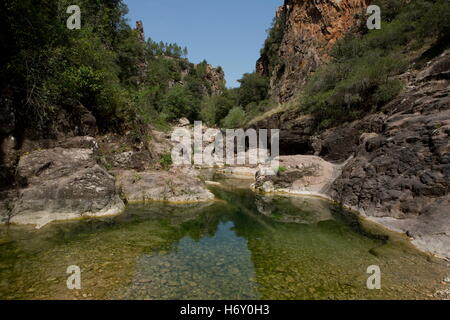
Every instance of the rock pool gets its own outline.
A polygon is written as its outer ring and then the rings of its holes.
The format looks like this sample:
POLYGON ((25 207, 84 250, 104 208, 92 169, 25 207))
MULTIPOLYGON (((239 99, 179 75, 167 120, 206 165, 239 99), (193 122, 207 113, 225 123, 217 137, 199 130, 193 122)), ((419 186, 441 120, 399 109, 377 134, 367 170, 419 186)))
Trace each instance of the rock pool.
POLYGON ((272 197, 257 195, 247 189, 215 187, 211 189, 221 201, 192 205, 174 205, 159 203, 132 205, 120 216, 51 224, 39 230, 23 226, 0 227, 0 299, 422 299, 439 298, 435 292, 450 289, 442 281, 449 273, 448 262, 434 258, 417 251, 402 237, 363 221, 354 215, 320 199, 300 197, 272 197), (67 266, 76 265, 81 268, 81 290, 67 290, 67 266), (369 290, 365 284, 369 276, 366 271, 372 264, 381 268, 381 290, 369 290))

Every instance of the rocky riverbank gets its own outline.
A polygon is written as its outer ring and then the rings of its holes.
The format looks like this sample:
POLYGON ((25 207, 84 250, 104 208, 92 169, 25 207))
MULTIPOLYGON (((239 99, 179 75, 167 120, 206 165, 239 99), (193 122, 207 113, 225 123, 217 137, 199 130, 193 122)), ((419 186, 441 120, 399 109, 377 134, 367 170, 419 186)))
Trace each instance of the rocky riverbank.
MULTIPOLYGON (((255 128, 281 128, 280 143, 281 154, 297 153, 315 155, 334 164, 346 163, 339 169, 341 173, 329 180, 329 185, 324 189, 315 189, 331 199, 357 211, 388 228, 407 234, 416 246, 423 250, 450 259, 450 200, 449 196, 450 184, 450 80, 449 76, 450 64, 450 52, 447 51, 420 67, 413 67, 400 77, 406 82, 404 92, 376 113, 371 113, 362 119, 340 125, 321 132, 314 132, 312 125, 313 119, 307 115, 300 116, 293 111, 280 111, 262 118, 251 124, 255 128)), ((272 191, 281 190, 285 192, 300 191, 298 187, 293 186, 292 176, 303 175, 300 171, 292 175, 292 169, 271 178, 262 177, 256 186, 264 191, 272 191)), ((306 191, 311 191, 300 185, 306 191)))
POLYGON ((263 168, 256 173, 254 188, 255 190, 266 193, 284 193, 302 195, 314 195, 325 196, 328 192, 335 179, 340 175, 342 166, 343 165, 333 164, 324 160, 316 156, 298 155, 292 156, 280 156, 279 162, 280 166, 276 175, 266 175, 267 170, 263 168))
POLYGON ((115 172, 116 179, 118 188, 125 199, 130 203, 152 201, 165 201, 173 203, 187 203, 211 201, 214 200, 214 195, 206 188, 204 183, 198 177, 198 171, 188 168, 173 168, 169 171, 148 171, 138 172, 134 170, 124 170, 115 172))
MULTIPOLYGON (((355 157, 348 162, 341 175, 334 183, 329 194, 334 199, 357 209, 375 221, 388 227, 407 234, 419 248, 450 258, 450 128, 450 52, 446 52, 428 63, 427 67, 420 71, 407 74, 410 80, 404 93, 388 104, 378 116, 384 120, 379 130, 362 134, 354 153, 355 157)), ((368 117, 360 122, 369 122, 368 117)))
POLYGON ((93 149, 70 148, 68 149, 58 148, 36 151, 21 157, 17 169, 21 185, 17 190, 16 198, 8 199, 10 211, 2 216, 11 223, 26 224, 34 224, 40 227, 54 220, 64 220, 90 216, 102 216, 120 213, 125 207, 116 190, 113 177, 103 168, 96 163, 93 149))
POLYGON ((17 183, 15 187, 0 193, 0 217, 2 223, 31 224, 39 228, 53 221, 57 221, 119 214, 124 210, 126 203, 148 201, 163 201, 177 203, 205 202, 214 200, 214 196, 198 177, 198 172, 190 168, 163 168, 158 158, 170 151, 171 145, 165 134, 155 131, 151 131, 153 138, 150 146, 145 147, 128 141, 127 135, 120 137, 114 135, 99 137, 77 137, 64 139, 57 141, 39 141, 28 143, 19 156, 16 172, 17 183))

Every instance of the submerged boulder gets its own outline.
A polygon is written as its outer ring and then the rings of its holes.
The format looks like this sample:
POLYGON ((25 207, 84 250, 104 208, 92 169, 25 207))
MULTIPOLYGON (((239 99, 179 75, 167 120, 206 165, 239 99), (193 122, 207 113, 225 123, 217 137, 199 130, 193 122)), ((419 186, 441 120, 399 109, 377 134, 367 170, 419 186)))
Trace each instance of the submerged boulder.
POLYGON ((330 205, 328 202, 318 198, 310 197, 275 197, 268 195, 257 195, 255 198, 255 204, 259 213, 284 223, 313 224, 334 219, 332 213, 330 205))

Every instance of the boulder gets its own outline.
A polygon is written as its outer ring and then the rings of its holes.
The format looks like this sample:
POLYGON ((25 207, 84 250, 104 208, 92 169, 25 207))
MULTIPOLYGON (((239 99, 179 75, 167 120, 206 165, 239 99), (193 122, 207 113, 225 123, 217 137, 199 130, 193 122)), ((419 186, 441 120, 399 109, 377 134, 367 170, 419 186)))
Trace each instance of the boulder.
POLYGON ((254 180, 256 174, 258 170, 258 168, 246 167, 228 167, 220 169, 216 171, 218 174, 227 178, 242 179, 247 179, 254 180))
POLYGON ((334 220, 329 203, 318 198, 302 196, 303 197, 276 197, 265 195, 257 195, 255 198, 255 204, 259 213, 284 223, 313 224, 323 221, 334 220))
POLYGON ((184 117, 180 119, 179 118, 178 125, 180 127, 188 127, 190 125, 190 121, 186 118, 184 117))
POLYGON ((33 224, 40 227, 52 221, 72 219, 89 216, 100 216, 118 214, 124 209, 124 204, 116 191, 114 179, 108 172, 96 163, 93 150, 89 149, 71 149, 55 148, 46 150, 36 151, 21 157, 17 170, 21 187, 18 191, 18 195, 11 212, 10 222, 20 224, 33 224))
POLYGON ((214 200, 214 195, 208 190, 203 182, 197 178, 197 171, 187 168, 174 168, 170 171, 148 171, 138 172, 134 170, 118 170, 114 173, 117 179, 117 185, 125 199, 129 202, 164 201, 175 203, 206 202, 214 200))
POLYGON ((325 195, 331 185, 340 174, 341 166, 333 164, 315 156, 301 155, 293 156, 281 156, 279 161, 280 168, 276 175, 266 175, 267 168, 262 166, 256 174, 256 182, 253 189, 267 193, 279 193, 302 194, 325 195))
MULTIPOLYGON (((450 81, 448 77, 450 65, 450 51, 432 60, 425 69, 418 72, 416 78, 412 77, 405 92, 384 107, 385 119, 381 131, 364 133, 360 138, 359 144, 355 150, 354 157, 345 166, 341 175, 330 188, 329 196, 361 212, 371 219, 397 231, 405 233, 411 237, 416 245, 426 251, 442 256, 450 258, 450 136, 450 81)), ((361 122, 369 122, 371 118, 367 117, 361 122)))

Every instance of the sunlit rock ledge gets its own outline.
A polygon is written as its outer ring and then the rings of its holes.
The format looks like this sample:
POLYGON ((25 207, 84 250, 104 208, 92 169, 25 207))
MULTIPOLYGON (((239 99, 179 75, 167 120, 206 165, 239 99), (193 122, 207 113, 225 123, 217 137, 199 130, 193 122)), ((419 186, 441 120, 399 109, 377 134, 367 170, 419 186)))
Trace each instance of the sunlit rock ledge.
POLYGON ((94 217, 117 214, 122 212, 125 206, 118 194, 115 185, 115 179, 102 167, 96 163, 93 149, 71 148, 67 149, 57 148, 34 151, 21 157, 17 169, 17 175, 20 182, 15 191, 16 194, 5 200, 1 209, 2 222, 7 222, 15 224, 28 224, 35 225, 39 228, 50 222, 87 217, 94 217))
POLYGON ((10 194, 8 198, 0 199, 0 223, 23 224, 35 225, 39 229, 52 221, 76 220, 81 218, 110 216, 122 213, 125 208, 125 203, 153 201, 163 201, 171 203, 192 203, 214 201, 215 197, 207 188, 205 183, 198 178, 198 173, 195 169, 175 167, 167 171, 163 170, 150 170, 139 172, 135 170, 113 170, 109 172, 97 163, 94 149, 76 148, 56 148, 34 151, 21 157, 17 169, 17 173, 20 183, 14 193, 10 194))
POLYGON ((138 172, 134 170, 121 170, 114 172, 116 179, 116 184, 122 196, 127 202, 131 203, 153 201, 163 201, 173 203, 189 203, 213 201, 215 197, 206 187, 205 183, 198 178, 198 173, 195 169, 179 167, 181 168, 173 168, 169 171, 148 171, 138 172))
POLYGON ((254 190, 269 193, 275 193, 279 192, 296 194, 315 195, 326 195, 331 185, 340 174, 342 166, 328 162, 317 156, 299 155, 281 156, 279 160, 279 165, 278 172, 274 175, 267 174, 265 168, 261 168, 257 172, 255 178, 256 181, 254 185, 254 190))

